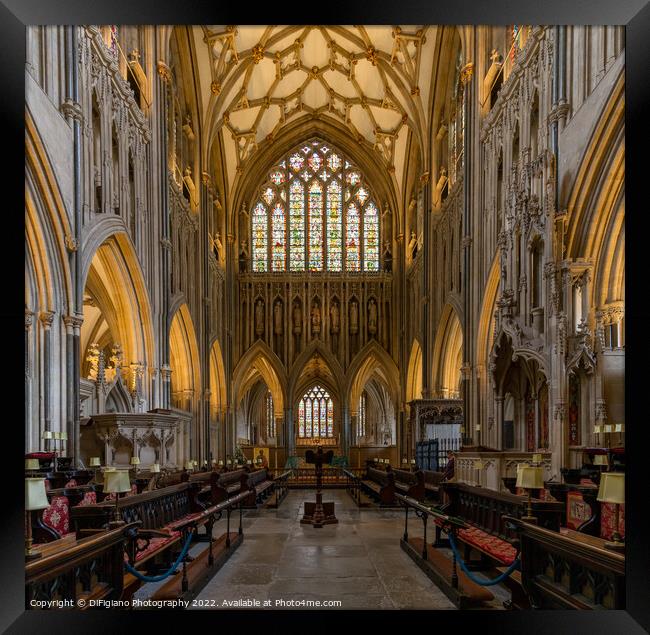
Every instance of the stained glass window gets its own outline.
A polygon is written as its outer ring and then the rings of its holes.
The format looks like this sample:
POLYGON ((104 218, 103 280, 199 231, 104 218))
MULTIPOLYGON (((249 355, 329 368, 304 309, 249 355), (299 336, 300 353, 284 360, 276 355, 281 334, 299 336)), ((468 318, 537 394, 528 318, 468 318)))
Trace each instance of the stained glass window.
POLYGON ((268 265, 267 242, 268 220, 265 206, 260 202, 253 208, 252 217, 252 232, 253 236, 252 245, 253 270, 257 272, 267 271, 268 265))
POLYGON ((333 421, 334 415, 333 402, 328 392, 321 385, 316 385, 306 393, 300 401, 298 407, 298 429, 300 438, 312 438, 333 437, 333 421))
POLYGON ((266 398, 266 412, 267 434, 267 438, 272 438, 276 437, 276 433, 275 420, 273 408, 273 401, 272 394, 268 390, 266 398))
POLYGON ((346 267, 348 271, 360 271, 360 228, 359 211, 356 203, 352 203, 348 206, 346 228, 346 267))
POLYGON ((285 229, 285 217, 284 208, 281 203, 276 203, 273 209, 272 222, 272 267, 273 271, 285 271, 286 250, 285 229))
POLYGON ((317 139, 313 139, 288 154, 268 172, 254 206, 251 220, 253 272, 304 272, 339 271, 358 272, 378 272, 380 235, 378 207, 371 190, 358 169, 338 152, 317 139))
POLYGON ((366 392, 364 391, 360 396, 358 413, 357 422, 357 437, 366 437, 366 392))
POLYGON ((364 271, 379 271, 379 216, 377 207, 371 202, 367 204, 364 215, 364 271))
MULTIPOLYGON (((329 184, 327 192, 327 228, 328 250, 327 266, 328 270, 338 272, 342 270, 342 214, 341 183, 335 180, 329 184)), ((337 155, 332 155, 330 159, 335 156, 337 155)))

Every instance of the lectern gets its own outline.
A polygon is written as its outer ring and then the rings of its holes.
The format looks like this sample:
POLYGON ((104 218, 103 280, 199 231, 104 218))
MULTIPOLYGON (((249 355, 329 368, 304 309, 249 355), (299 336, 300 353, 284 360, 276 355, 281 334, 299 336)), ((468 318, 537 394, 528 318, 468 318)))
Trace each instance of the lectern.
POLYGON ((310 524, 317 529, 327 524, 337 524, 339 520, 335 517, 334 510, 334 502, 322 502, 322 470, 323 464, 331 464, 334 452, 330 449, 327 453, 323 453, 322 447, 319 445, 316 453, 311 450, 307 450, 305 457, 307 463, 315 464, 316 486, 317 490, 315 503, 305 502, 304 507, 304 514, 300 524, 310 524))

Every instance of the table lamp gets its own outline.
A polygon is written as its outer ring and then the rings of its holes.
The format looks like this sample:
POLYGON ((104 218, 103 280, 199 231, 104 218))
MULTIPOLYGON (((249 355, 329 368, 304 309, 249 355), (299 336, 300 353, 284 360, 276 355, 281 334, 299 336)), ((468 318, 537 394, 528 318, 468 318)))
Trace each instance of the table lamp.
POLYGON ((90 457, 89 460, 89 467, 93 467, 95 468, 100 467, 101 463, 100 462, 100 457, 90 457))
POLYGON ((152 464, 150 469, 151 473, 160 473, 160 465, 159 463, 155 463, 153 464, 152 464))
POLYGON ((230 466, 232 465, 232 462, 229 458, 227 461, 227 465, 230 466))
POLYGON ((26 559, 32 559, 40 557, 41 553, 36 553, 32 551, 33 538, 32 537, 32 511, 46 509, 50 504, 47 498, 45 487, 45 479, 41 478, 25 478, 25 506, 27 525, 27 533, 25 545, 25 555, 26 559))
POLYGON ((374 460, 375 463, 378 463, 379 462, 379 458, 377 457, 375 457, 374 460))
POLYGON ((537 523, 537 519, 532 514, 532 503, 531 505, 532 490, 544 488, 542 467, 523 466, 518 469, 517 476, 516 486, 528 490, 528 497, 527 516, 522 516, 522 520, 533 523, 537 523))
POLYGON ((119 494, 129 492, 131 488, 128 469, 123 469, 119 470, 114 468, 111 470, 106 470, 104 474, 104 487, 103 491, 106 493, 115 493, 115 520, 120 521, 118 504, 119 500, 119 494))
POLYGON ((61 446, 61 451, 62 455, 64 451, 65 442, 66 443, 68 439, 68 435, 66 431, 62 431, 60 434, 61 446))
POLYGON ((538 465, 542 463, 542 454, 540 453, 534 453, 532 459, 532 463, 534 464, 538 464, 538 465))
POLYGON ((624 550, 625 545, 619 532, 619 505, 625 503, 625 474, 621 472, 604 472, 601 476, 599 489, 597 497, 597 501, 604 503, 610 503, 614 505, 614 529, 612 533, 612 539, 604 544, 605 548, 618 551, 624 550))
POLYGON ((138 456, 132 456, 130 460, 130 464, 134 467, 136 473, 137 473, 138 467, 136 466, 140 465, 140 460, 138 456))
POLYGON ((406 464, 408 463, 408 459, 405 457, 403 457, 402 462, 402 464, 406 464))
POLYGON ((218 463, 219 466, 222 467, 224 466, 224 462, 223 460, 219 460, 218 463))
POLYGON ((191 460, 187 460, 185 464, 185 470, 187 471, 191 471, 193 467, 193 463, 191 460))
POLYGON ((50 444, 48 442, 52 440, 53 439, 53 435, 52 431, 46 430, 44 430, 41 437, 45 442, 46 440, 45 446, 46 450, 50 450, 51 448, 50 444))
POLYGON ((410 461, 411 465, 415 465, 416 464, 416 460, 415 459, 411 459, 410 461))
POLYGON ((32 472, 34 471, 38 471, 40 467, 40 463, 38 459, 32 458, 30 459, 26 459, 25 462, 25 470, 28 471, 32 472))
POLYGON ((385 460, 384 458, 384 463, 388 465, 390 462, 388 458, 386 458, 385 460))

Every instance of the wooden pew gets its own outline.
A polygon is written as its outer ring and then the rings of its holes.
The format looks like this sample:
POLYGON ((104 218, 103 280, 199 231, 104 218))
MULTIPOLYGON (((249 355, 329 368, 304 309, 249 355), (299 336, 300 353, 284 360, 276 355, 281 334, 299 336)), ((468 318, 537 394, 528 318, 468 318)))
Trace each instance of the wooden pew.
POLYGON ((248 479, 248 474, 244 468, 221 473, 217 472, 211 472, 210 485, 206 486, 201 489, 200 498, 201 501, 209 500, 210 504, 214 505, 224 501, 233 496, 241 491, 242 483, 242 479, 248 479))
POLYGON ((267 496, 273 491, 274 484, 266 468, 262 468, 245 474, 241 481, 240 491, 249 491, 250 495, 245 499, 244 508, 257 508, 258 502, 260 505, 267 496))
POLYGON ((268 508, 278 508, 281 503, 287 495, 289 490, 288 480, 292 473, 292 470, 287 470, 273 477, 273 490, 276 496, 272 497, 269 497, 264 506, 268 508))
MULTIPOLYGON (((507 567, 515 560, 517 552, 516 535, 512 530, 507 529, 505 519, 506 515, 518 518, 527 514, 527 497, 520 496, 454 482, 446 482, 441 485, 449 501, 440 507, 441 511, 452 516, 460 518, 468 524, 469 528, 459 530, 457 540, 464 548, 463 558, 470 568, 487 570, 507 567), (471 560, 472 553, 477 553, 480 560, 471 560)), ((539 525, 555 531, 559 530, 565 511, 564 503, 557 501, 545 501, 533 499, 531 505, 532 513, 538 520, 539 525)), ((512 592, 512 599, 507 608, 526 608, 527 603, 521 587, 521 579, 519 573, 515 572, 504 582, 512 592)), ((436 546, 446 545, 446 541, 441 541, 441 527, 436 525, 436 546)))
POLYGON ((444 473, 442 472, 427 470, 423 470, 425 485, 425 496, 435 501, 440 501, 440 485, 442 481, 444 473))
POLYGON ((365 477, 361 480, 361 484, 370 495, 379 502, 380 506, 397 506, 397 501, 395 498, 395 477, 391 468, 385 471, 368 466, 365 477))
POLYGON ((61 608, 88 609, 90 600, 119 600, 122 595, 124 587, 124 552, 129 532, 133 530, 136 524, 129 524, 76 540, 70 540, 61 545, 54 543, 43 546, 40 558, 27 562, 25 569, 25 585, 26 607, 31 608, 48 608, 44 606, 31 606, 31 602, 63 601, 68 600, 73 605, 61 608))
POLYGON ((393 473, 395 477, 395 489, 401 494, 415 499, 419 501, 423 501, 425 496, 425 488, 424 475, 422 471, 418 470, 414 472, 394 468, 393 473))
POLYGON ((556 532, 525 522, 518 518, 507 516, 505 521, 515 529, 520 540, 522 569, 521 574, 523 587, 533 608, 544 609, 625 609, 625 557, 623 553, 605 549, 603 539, 570 530, 556 532))

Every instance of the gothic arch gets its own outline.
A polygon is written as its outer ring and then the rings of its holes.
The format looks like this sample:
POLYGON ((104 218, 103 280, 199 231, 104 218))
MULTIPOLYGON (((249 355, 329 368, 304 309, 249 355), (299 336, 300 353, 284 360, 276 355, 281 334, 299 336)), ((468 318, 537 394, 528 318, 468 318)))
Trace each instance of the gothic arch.
POLYGON ((422 398, 422 351, 421 346, 417 338, 414 338, 411 348, 408 365, 406 380, 405 400, 407 403, 413 400, 422 398))
POLYGON ((261 376, 272 394, 275 417, 283 416, 286 400, 287 377, 281 362, 275 353, 262 340, 257 340, 246 352, 241 358, 234 369, 232 383, 232 391, 235 407, 239 404, 244 396, 261 376))
POLYGON ((195 329, 187 304, 182 304, 171 319, 169 342, 170 342, 171 390, 173 394, 188 391, 192 400, 200 396, 201 385, 199 353, 195 329))
POLYGON ((399 371, 393 359, 376 341, 372 340, 362 348, 352 361, 347 374, 347 386, 348 402, 351 415, 355 415, 359 399, 365 385, 373 377, 379 377, 387 389, 396 409, 400 401, 399 371))
POLYGON ((461 323, 457 313, 452 304, 446 304, 443 309, 436 333, 433 355, 433 383, 434 389, 439 396, 446 398, 452 397, 456 399, 460 384, 460 367, 462 363, 463 337, 461 323))
POLYGON ((215 340, 210 350, 210 362, 209 366, 210 370, 210 405, 213 416, 221 413, 226 409, 227 403, 227 398, 226 377, 221 347, 219 341, 215 340))
POLYGON ((345 377, 338 361, 334 356, 323 344, 320 340, 313 340, 299 355, 293 365, 288 380, 288 393, 291 405, 301 398, 305 388, 315 382, 320 382, 330 390, 330 394, 342 400, 344 393, 345 377), (319 375, 317 369, 310 373, 306 372, 315 356, 321 357, 325 367, 321 367, 319 375))
POLYGON ((111 235, 100 244, 89 263, 84 285, 96 300, 106 320, 116 342, 122 346, 125 364, 140 363, 151 367, 155 365, 153 325, 151 307, 143 273, 132 243, 124 232, 111 235))
POLYGON ((266 171, 281 159, 283 155, 306 139, 316 137, 336 147, 351 158, 365 176, 373 190, 378 203, 382 208, 385 201, 394 214, 400 209, 396 194, 397 186, 394 175, 390 174, 363 143, 359 143, 352 137, 347 127, 325 116, 316 119, 308 114, 283 127, 281 136, 271 141, 264 141, 256 152, 253 164, 236 177, 233 186, 229 226, 235 229, 238 225, 237 216, 243 205, 251 203, 266 171))
POLYGON ((74 304, 74 291, 69 264, 69 258, 66 243, 72 241, 73 236, 64 202, 44 146, 38 134, 31 115, 27 109, 25 122, 26 128, 26 192, 26 264, 32 284, 31 295, 34 305, 27 308, 36 311, 50 311, 55 310, 70 312, 74 304))
POLYGON ((492 262, 485 287, 479 318, 476 342, 476 354, 477 364, 480 372, 484 372, 487 367, 490 352, 492 348, 494 335, 495 319, 494 315, 496 306, 496 302, 500 278, 499 261, 500 263, 499 254, 496 254, 492 262))

